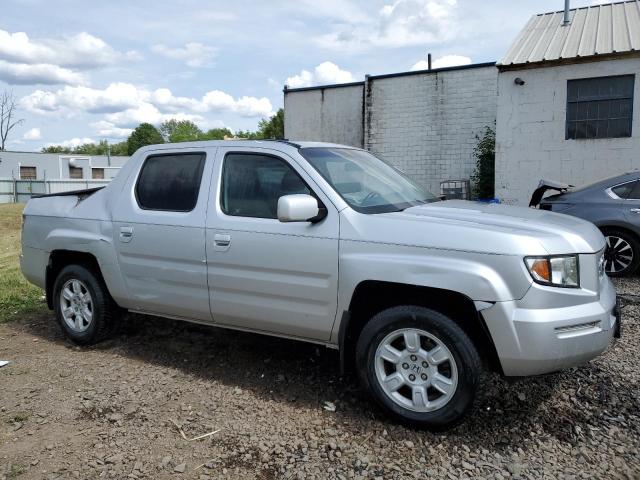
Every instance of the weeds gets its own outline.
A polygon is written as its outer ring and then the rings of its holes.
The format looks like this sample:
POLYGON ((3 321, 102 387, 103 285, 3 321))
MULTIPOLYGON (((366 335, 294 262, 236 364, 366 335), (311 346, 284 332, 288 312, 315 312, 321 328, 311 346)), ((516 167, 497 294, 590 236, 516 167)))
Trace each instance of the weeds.
POLYGON ((41 299, 43 292, 36 287, 28 283, 21 273, 19 265, 20 241, 23 204, 0 204, 0 324, 19 317, 25 314, 44 311, 44 305, 41 299))

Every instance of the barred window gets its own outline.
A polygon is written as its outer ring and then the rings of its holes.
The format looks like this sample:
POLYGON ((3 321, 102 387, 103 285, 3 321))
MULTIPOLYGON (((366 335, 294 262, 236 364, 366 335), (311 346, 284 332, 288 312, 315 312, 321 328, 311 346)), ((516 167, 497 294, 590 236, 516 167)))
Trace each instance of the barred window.
POLYGON ((36 174, 36 167, 30 166, 20 166, 20 179, 25 180, 36 180, 37 175, 36 174))
POLYGON ((573 80, 567 80, 567 100, 566 139, 584 139, 630 137, 632 130, 632 111, 635 75, 625 75, 573 80))

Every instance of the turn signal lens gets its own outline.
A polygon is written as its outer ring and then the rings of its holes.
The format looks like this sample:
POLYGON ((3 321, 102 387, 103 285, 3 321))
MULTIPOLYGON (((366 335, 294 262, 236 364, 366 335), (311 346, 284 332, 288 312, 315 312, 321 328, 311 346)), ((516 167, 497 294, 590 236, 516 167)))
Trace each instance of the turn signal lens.
POLYGON ((550 272, 549 263, 548 259, 531 259, 532 261, 529 267, 531 273, 534 278, 535 279, 546 282, 551 282, 551 277, 550 272))
POLYGON ((579 287, 578 255, 567 255, 565 256, 529 257, 524 258, 527 267, 533 280, 539 283, 547 285, 563 287, 579 287))

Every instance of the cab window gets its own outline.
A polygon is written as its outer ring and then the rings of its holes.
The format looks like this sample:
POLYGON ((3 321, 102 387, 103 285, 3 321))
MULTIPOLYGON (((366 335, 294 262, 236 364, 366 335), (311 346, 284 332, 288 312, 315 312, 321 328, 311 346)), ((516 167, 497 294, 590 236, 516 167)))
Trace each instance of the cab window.
POLYGON ((311 195, 311 191, 295 170, 286 162, 279 158, 268 155, 245 153, 228 153, 225 158, 222 173, 221 197, 220 201, 222 210, 226 215, 259 218, 276 219, 278 199, 282 196, 293 194, 304 194, 311 195))

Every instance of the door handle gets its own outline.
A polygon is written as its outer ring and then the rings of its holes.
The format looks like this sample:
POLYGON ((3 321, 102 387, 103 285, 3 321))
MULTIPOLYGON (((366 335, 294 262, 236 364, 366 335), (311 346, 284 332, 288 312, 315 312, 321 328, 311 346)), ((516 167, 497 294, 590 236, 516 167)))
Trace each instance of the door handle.
POLYGON ((634 208, 630 209, 630 212, 633 213, 640 213, 640 208, 634 208))
POLYGON ((121 241, 126 243, 130 242, 133 236, 133 227, 121 227, 120 230, 120 239, 121 241))
POLYGON ((214 237, 214 242, 216 246, 221 247, 226 247, 230 245, 231 241, 231 236, 227 234, 215 234, 214 237))

